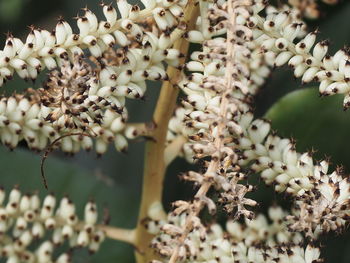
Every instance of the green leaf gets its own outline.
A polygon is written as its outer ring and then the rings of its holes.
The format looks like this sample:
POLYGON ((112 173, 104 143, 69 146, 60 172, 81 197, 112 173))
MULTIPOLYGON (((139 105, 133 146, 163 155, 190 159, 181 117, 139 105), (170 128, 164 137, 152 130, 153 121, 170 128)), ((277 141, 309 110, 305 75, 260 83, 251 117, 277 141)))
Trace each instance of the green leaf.
MULTIPOLYGON (((49 155, 45 165, 45 169, 49 190, 54 192, 59 199, 67 193, 76 205, 80 218, 83 213, 84 206, 89 199, 93 198, 99 206, 102 217, 104 207, 109 209, 111 217, 111 225, 122 227, 131 228, 135 225, 138 200, 125 189, 121 188, 116 185, 111 185, 102 180, 90 171, 85 170, 78 166, 55 159, 53 155, 49 155)), ((10 152, 2 146, 0 149, 0 165, 1 169, 0 184, 4 186, 7 190, 11 189, 13 185, 18 184, 23 192, 35 192, 37 189, 42 198, 47 193, 42 181, 40 171, 40 162, 41 156, 20 149, 10 152)), ((133 262, 133 250, 131 246, 123 243, 111 240, 106 240, 97 254, 90 257, 86 252, 77 251, 72 262, 133 262)))
POLYGON ((326 155, 331 157, 332 162, 338 164, 343 164, 350 169, 350 160, 348 156, 350 149, 349 133, 350 129, 350 112, 344 112, 342 106, 343 95, 331 96, 332 97, 319 98, 317 88, 311 88, 309 89, 304 89, 292 92, 282 98, 269 109, 265 116, 268 119, 272 120, 272 128, 277 130, 279 135, 286 137, 292 137, 296 139, 299 151, 305 151, 313 147, 318 151, 315 157, 322 158, 326 155))
POLYGON ((1 21, 9 23, 17 21, 21 13, 22 7, 24 3, 24 1, 20 0, 1 0, 0 3, 0 19, 1 21))

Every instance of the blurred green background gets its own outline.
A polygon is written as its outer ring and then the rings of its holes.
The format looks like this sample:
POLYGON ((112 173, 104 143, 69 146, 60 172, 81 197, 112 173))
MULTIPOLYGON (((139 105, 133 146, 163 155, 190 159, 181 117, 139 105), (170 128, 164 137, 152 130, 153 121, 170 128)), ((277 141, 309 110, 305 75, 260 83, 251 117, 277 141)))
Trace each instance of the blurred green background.
MULTIPOLYGON (((265 116, 273 120, 273 127, 282 136, 296 138, 299 152, 313 148, 317 149, 316 158, 331 156, 332 164, 343 164, 347 173, 350 173, 350 113, 342 111, 342 96, 335 96, 327 98, 318 98, 316 85, 301 86, 300 80, 295 80, 290 70, 284 67, 273 72, 256 98, 256 113, 258 117, 265 116)), ((135 226, 141 193, 144 140, 140 139, 129 143, 129 154, 116 153, 113 147, 100 159, 92 152, 88 153, 82 152, 73 157, 68 157, 58 152, 51 153, 45 167, 49 188, 60 196, 69 194, 82 213, 84 203, 91 197, 97 201, 101 209, 106 207, 111 211, 111 225, 130 228, 135 226)), ((56 18, 62 15, 76 28, 72 19, 86 5, 100 17, 103 17, 98 0, 57 0, 53 1, 41 0, 0 0, 0 39, 3 44, 6 32, 12 32, 23 40, 28 32, 27 26, 32 24, 47 29, 55 28, 56 18)), ((17 183, 25 191, 39 190, 41 195, 46 193, 40 177, 40 156, 28 151, 23 147, 11 152, 0 146, 0 184, 9 189, 17 183)), ((316 21, 308 21, 311 29, 320 28, 320 39, 330 39, 332 53, 350 42, 350 1, 345 1, 334 7, 322 7, 323 17, 316 21)), ((134 262, 132 247, 113 240, 104 243, 99 253, 91 257, 84 251, 76 253, 73 262, 114 262, 129 263, 134 262)), ((169 209, 169 203, 174 200, 191 198, 192 188, 190 184, 179 181, 177 176, 180 172, 194 168, 182 159, 177 159, 170 165, 165 182, 164 201, 165 207, 169 209)), ((327 262, 350 263, 350 234, 347 230, 344 235, 333 235, 322 241, 324 256, 327 262)), ((151 82, 148 89, 146 101, 128 100, 127 107, 130 113, 130 122, 150 121, 159 90, 159 83, 151 82)), ((277 196, 272 190, 260 184, 259 189, 251 195, 261 204, 259 210, 264 212, 269 205, 275 202, 288 206, 288 201, 282 196, 277 196)), ((34 85, 16 78, 1 89, 7 94, 32 86, 37 87, 41 84, 39 79, 34 85)), ((250 182, 261 182, 254 175, 250 182)))

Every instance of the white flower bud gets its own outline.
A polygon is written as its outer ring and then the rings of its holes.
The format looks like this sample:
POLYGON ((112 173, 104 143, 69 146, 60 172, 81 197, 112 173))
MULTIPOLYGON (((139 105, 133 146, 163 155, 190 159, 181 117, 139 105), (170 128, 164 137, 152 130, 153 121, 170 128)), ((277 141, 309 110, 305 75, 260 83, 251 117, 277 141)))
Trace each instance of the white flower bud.
POLYGON ((28 195, 24 195, 21 199, 19 208, 21 212, 24 212, 30 209, 31 207, 30 200, 30 196, 28 195))
POLYGON ((114 34, 117 44, 118 44, 123 47, 129 45, 130 43, 130 42, 124 33, 118 30, 117 30, 112 33, 114 34))
POLYGON ((314 261, 319 259, 320 253, 320 252, 319 248, 314 247, 310 245, 308 245, 305 250, 305 263, 310 263, 314 262, 314 261))
POLYGON ((64 237, 62 233, 62 228, 55 228, 55 229, 52 236, 52 240, 53 244, 57 246, 62 244, 64 241, 64 237))
POLYGON ((53 244, 49 241, 44 241, 46 242, 42 243, 38 249, 37 253, 38 263, 46 263, 51 261, 51 258, 53 250, 53 244))
POLYGON ((96 204, 92 202, 88 202, 85 207, 85 215, 84 219, 87 225, 92 225, 96 224, 97 220, 97 209, 96 204))
POLYGON ((42 219, 46 219, 52 216, 53 214, 56 203, 56 200, 54 196, 53 195, 49 195, 47 196, 46 196, 43 202, 41 213, 41 217, 42 219))
POLYGON ((45 232, 45 230, 42 224, 38 222, 35 222, 32 227, 31 234, 32 232, 33 237, 37 239, 38 238, 42 238, 44 236, 45 232))
POLYGON ((77 239, 77 245, 82 246, 80 247, 84 247, 88 245, 90 240, 89 241, 89 236, 87 232, 84 230, 83 230, 79 232, 77 239))
POLYGON ((202 33, 202 32, 194 30, 190 30, 192 31, 187 32, 185 37, 186 37, 187 40, 193 43, 203 43, 203 42, 205 39, 202 33))
POLYGON ((299 64, 299 65, 295 67, 294 71, 294 75, 297 79, 298 78, 302 77, 305 72, 308 68, 305 64, 299 64))
POLYGON ((287 39, 283 38, 280 38, 276 40, 275 43, 275 47, 280 50, 282 51, 287 50, 289 45, 289 41, 287 39))
POLYGON ((274 19, 274 21, 277 27, 279 28, 287 21, 288 17, 288 13, 286 12, 279 12, 274 19))
POLYGON ((159 7, 153 9, 152 13, 156 23, 160 30, 164 31, 169 27, 167 19, 165 17, 167 11, 163 8, 159 7))
POLYGON ((275 22, 270 20, 266 20, 263 25, 264 30, 268 31, 269 32, 275 29, 275 22))
POLYGON ((195 61, 191 61, 187 63, 186 64, 186 68, 190 71, 198 71, 202 72, 204 71, 204 67, 202 63, 195 61))
POLYGON ((53 229, 56 225, 56 220, 54 218, 50 217, 51 218, 47 218, 44 223, 46 229, 53 229))
POLYGON ((15 226, 18 230, 22 230, 26 229, 28 224, 27 225, 27 221, 22 217, 18 217, 20 218, 17 218, 16 222, 16 226, 15 226))
POLYGON ((165 50, 165 49, 169 48, 172 44, 171 38, 166 34, 162 33, 158 41, 158 45, 159 49, 165 50))
POLYGON ((176 4, 172 4, 169 8, 169 10, 172 14, 173 15, 176 17, 182 17, 183 15, 183 8, 180 6, 176 4))
POLYGON ((122 71, 117 78, 117 85, 125 85, 129 83, 131 79, 132 74, 132 70, 124 70, 126 71, 122 71))
POLYGON ((34 44, 32 43, 26 43, 21 49, 18 55, 18 58, 22 60, 24 60, 28 58, 32 53, 33 52, 34 44))
POLYGON ((106 45, 111 47, 115 44, 115 40, 113 36, 110 34, 105 34, 101 36, 102 40, 106 45))
POLYGON ((30 206, 31 210, 35 210, 39 209, 40 205, 40 199, 38 195, 36 194, 34 194, 30 196, 30 206))
POLYGON ((328 41, 323 41, 316 44, 313 50, 313 56, 318 60, 322 60, 327 53, 328 51, 328 45, 329 47, 328 41))
POLYGON ((288 183, 291 179, 291 178, 288 174, 284 173, 280 174, 274 179, 278 182, 278 183, 283 185, 287 185, 288 183))
POLYGON ((77 25, 79 29, 79 35, 83 37, 88 35, 90 31, 90 24, 88 19, 84 16, 83 17, 79 17, 77 21, 77 25))
POLYGON ((15 189, 12 189, 9 195, 9 203, 19 203, 21 197, 21 193, 17 188, 13 188, 15 189))
POLYGON ((279 67, 283 65, 288 62, 288 61, 293 55, 293 53, 288 51, 283 51, 285 52, 282 52, 276 57, 275 62, 275 66, 279 67))
POLYGON ((268 134, 270 130, 270 125, 268 122, 261 120, 257 120, 255 121, 254 121, 248 130, 249 135, 251 140, 255 143, 261 143, 265 138, 268 134))
POLYGON ((56 263, 69 263, 71 262, 70 257, 67 253, 63 253, 65 254, 61 254, 57 259, 55 262, 56 263))
POLYGON ((23 70, 27 68, 27 66, 25 62, 25 61, 22 60, 18 58, 14 58, 10 60, 9 64, 15 69, 19 70, 23 70))
POLYGON ((64 225, 62 229, 62 236, 66 239, 68 239, 72 237, 74 233, 74 231, 72 227, 73 226, 68 225, 64 225))
POLYGON ((94 13, 87 9, 85 9, 85 14, 84 14, 87 19, 88 19, 90 28, 90 32, 95 32, 97 29, 98 25, 98 21, 96 15, 94 13))
POLYGON ((188 94, 187 100, 191 106, 195 109, 202 111, 205 110, 205 109, 207 105, 205 98, 203 96, 196 94, 190 94, 189 96, 188 94))
POLYGON ((104 4, 103 7, 103 12, 106 19, 110 24, 112 27, 116 23, 117 17, 117 13, 115 9, 110 5, 104 4))
POLYGON ((51 70, 57 67, 56 61, 51 57, 44 57, 43 60, 46 67, 50 70, 51 70))
POLYGON ((289 60, 288 65, 294 67, 295 67, 301 64, 302 62, 303 64, 304 58, 302 55, 296 55, 294 56, 289 60))
POLYGON ((313 81, 313 80, 316 75, 316 74, 319 70, 319 68, 317 67, 312 67, 308 69, 307 69, 303 75, 302 80, 303 83, 308 83, 312 81, 313 81))
POLYGON ((120 135, 121 134, 116 134, 114 143, 115 145, 115 149, 116 147, 117 151, 126 152, 128 147, 128 145, 127 141, 124 136, 120 135))
POLYGON ((15 44, 13 38, 8 38, 6 41, 5 46, 3 50, 3 54, 7 57, 11 58, 15 56, 16 55, 16 51, 17 51, 15 47, 15 44))
POLYGON ((104 140, 100 139, 97 139, 95 145, 96 153, 100 155, 105 154, 103 153, 107 152, 108 146, 108 142, 107 144, 104 140))
POLYGON ((64 24, 63 21, 59 21, 56 26, 55 30, 56 44, 59 45, 63 44, 65 42, 68 35, 68 33, 64 24))
POLYGON ((296 52, 300 54, 304 54, 308 53, 314 44, 316 40, 316 34, 315 32, 311 32, 302 40, 296 45, 296 52))
POLYGON ((287 164, 288 165, 295 166, 297 163, 298 158, 297 153, 293 147, 292 145, 288 145, 290 146, 284 150, 283 153, 283 162, 287 164))
POLYGON ((22 233, 18 240, 17 244, 19 244, 19 246, 24 248, 28 246, 31 242, 33 238, 32 233, 31 235, 30 231, 26 231, 22 233))

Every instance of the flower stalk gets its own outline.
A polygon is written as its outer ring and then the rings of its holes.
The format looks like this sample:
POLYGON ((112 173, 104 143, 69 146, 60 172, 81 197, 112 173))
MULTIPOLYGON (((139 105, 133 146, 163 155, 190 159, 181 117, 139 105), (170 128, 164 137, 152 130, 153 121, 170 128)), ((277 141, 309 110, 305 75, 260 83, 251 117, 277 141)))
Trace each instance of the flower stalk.
MULTIPOLYGON (((154 258, 153 251, 149 250, 148 248, 153 235, 149 234, 143 224, 143 220, 148 217, 149 208, 155 203, 162 201, 163 184, 166 168, 166 163, 164 158, 164 154, 166 146, 166 138, 168 127, 168 123, 174 111, 176 103, 176 99, 179 91, 176 85, 180 79, 180 70, 174 67, 169 66, 167 73, 170 81, 163 82, 153 117, 153 122, 155 126, 153 133, 153 140, 147 142, 145 149, 145 162, 141 203, 136 231, 136 258, 138 263, 147 262, 154 258)), ((198 8, 193 0, 190 0, 185 9, 183 21, 187 29, 193 27, 198 14, 198 8)), ((183 38, 179 38, 174 44, 173 48, 178 49, 180 53, 187 54, 189 43, 183 38)), ((186 58, 181 58, 180 65, 184 64, 186 58)))

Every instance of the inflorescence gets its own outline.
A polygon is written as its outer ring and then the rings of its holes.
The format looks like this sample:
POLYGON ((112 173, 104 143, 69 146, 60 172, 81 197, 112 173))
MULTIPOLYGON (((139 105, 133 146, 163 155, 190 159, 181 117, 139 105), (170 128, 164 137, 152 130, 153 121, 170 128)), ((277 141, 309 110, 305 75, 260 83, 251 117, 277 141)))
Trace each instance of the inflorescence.
MULTIPOLYGON (((113 143, 118 151, 127 151, 127 139, 141 134, 135 126, 128 126, 128 114, 125 104, 126 98, 144 99, 146 90, 146 81, 172 81, 166 73, 166 67, 174 67, 181 71, 178 83, 174 83, 185 95, 170 121, 167 137, 168 147, 180 142, 177 153, 191 162, 201 160, 202 171, 190 171, 181 175, 182 179, 193 182, 197 189, 192 201, 178 200, 174 202, 174 209, 166 216, 149 217, 144 223, 147 230, 155 236, 151 245, 161 258, 152 262, 293 262, 310 263, 321 262, 320 249, 313 244, 322 233, 343 230, 350 218, 350 183, 339 168, 330 173, 328 161, 314 161, 312 152, 297 153, 294 140, 281 138, 271 131, 269 120, 255 119, 252 112, 254 96, 274 68, 288 64, 303 83, 320 82, 320 94, 326 96, 341 93, 345 95, 344 108, 350 107, 350 65, 349 50, 344 48, 332 56, 328 54, 329 41, 316 42, 317 30, 309 33, 302 17, 314 18, 320 17, 315 0, 288 1, 291 6, 272 7, 264 0, 232 0, 198 1, 199 15, 194 29, 189 30, 183 18, 187 0, 143 0, 144 10, 123 0, 117 0, 119 14, 111 5, 102 4, 105 20, 101 21, 87 8, 77 19, 78 33, 74 33, 67 22, 61 18, 52 32, 32 27, 25 43, 9 34, 4 48, 0 53, 0 85, 12 78, 15 72, 23 79, 35 80, 39 72, 48 67, 50 71, 47 81, 38 89, 30 88, 24 93, 0 99, 0 138, 2 143, 13 150, 23 139, 32 150, 42 150, 57 141, 64 152, 75 153, 82 149, 91 150, 94 146, 98 154, 106 152, 109 143, 113 143), (269 214, 272 224, 262 215, 255 216, 254 207, 259 203, 248 196, 256 187, 245 182, 252 173, 258 173, 267 185, 273 185, 275 191, 289 195, 293 201, 293 209, 288 213, 277 207, 270 207, 269 214), (229 216, 225 230, 217 224, 208 224, 200 217, 204 210, 213 215, 222 208, 229 216), (190 53, 185 66, 178 62, 187 55, 174 48, 173 43, 180 39, 198 44, 200 49, 190 53), (241 216, 245 220, 243 225, 237 221, 241 216), (210 189, 215 189, 216 195, 211 196, 210 189)), ((75 213, 75 207, 68 198, 63 198, 55 213, 56 198, 47 195, 41 207, 38 195, 22 195, 15 187, 10 193, 6 206, 4 190, 0 192, 0 225, 0 253, 16 262, 50 262, 54 246, 68 239, 71 247, 82 246, 96 252, 105 235, 96 225, 97 216, 95 203, 90 202, 86 205, 84 221, 79 221, 75 213), (43 238, 47 230, 52 230, 52 239, 41 244, 34 253, 27 248, 33 240, 43 238)), ((69 262, 69 254, 62 254, 55 262, 69 262)), ((330 5, 337 1, 323 0, 330 5)))
POLYGON ((57 206, 58 200, 52 195, 47 195, 41 203, 37 194, 22 194, 16 186, 9 193, 7 197, 4 189, 0 188, 0 254, 2 258, 7 258, 7 262, 29 262, 45 263, 49 262, 62 263, 66 263, 70 262, 71 254, 71 250, 57 256, 53 256, 55 248, 67 243, 70 248, 85 247, 92 253, 97 251, 105 237, 104 231, 100 229, 97 224, 98 214, 96 204, 91 201, 87 203, 85 207, 84 220, 80 221, 76 213, 75 206, 68 197, 62 198, 57 206))
POLYGON ((162 2, 144 1, 145 9, 141 10, 138 6, 129 4, 123 0, 117 2, 122 17, 119 17, 116 10, 110 5, 102 4, 103 12, 106 20, 99 22, 94 14, 86 8, 84 14, 76 19, 80 34, 74 33, 69 24, 61 18, 52 32, 33 27, 24 44, 20 39, 9 35, 4 48, 0 53, 0 83, 10 79, 15 72, 22 78, 35 80, 39 72, 46 68, 52 70, 47 80, 39 90, 30 90, 28 95, 15 95, 1 99, 0 119, 1 142, 13 150, 22 139, 26 141, 29 147, 35 150, 42 150, 59 137, 71 133, 86 133, 91 136, 68 136, 62 139, 61 148, 64 152, 75 153, 82 149, 90 150, 93 146, 92 136, 96 138, 95 148, 98 154, 104 153, 109 143, 114 142, 117 151, 126 151, 127 143, 124 132, 128 115, 125 105, 125 98, 138 99, 144 98, 146 89, 146 80, 168 81, 168 77, 165 71, 164 62, 175 67, 179 66, 179 58, 184 56, 177 50, 170 47, 185 32, 186 26, 181 20, 186 1, 166 1, 162 2))

